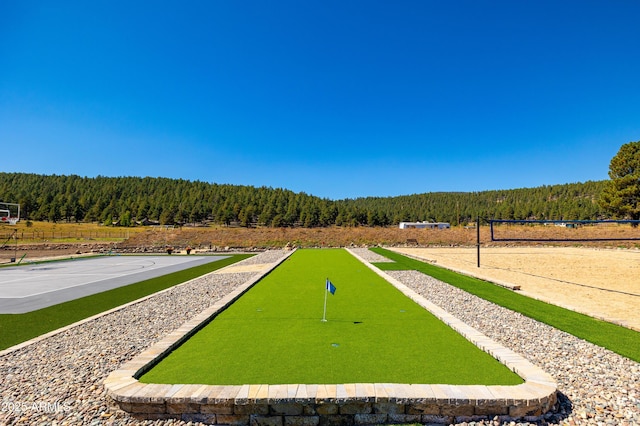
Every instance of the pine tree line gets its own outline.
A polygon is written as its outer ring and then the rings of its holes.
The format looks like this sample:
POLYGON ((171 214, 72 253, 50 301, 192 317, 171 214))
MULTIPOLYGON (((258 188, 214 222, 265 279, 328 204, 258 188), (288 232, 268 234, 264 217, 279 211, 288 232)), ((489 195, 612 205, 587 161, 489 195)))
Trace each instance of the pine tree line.
POLYGON ((284 227, 289 226, 318 227, 335 225, 342 226, 382 226, 395 225, 402 221, 435 221, 448 222, 454 225, 472 222, 477 216, 500 219, 515 219, 584 220, 605 218, 597 202, 606 181, 595 181, 519 189, 460 193, 454 192, 427 193, 392 197, 373 197, 339 200, 331 200, 280 188, 260 187, 209 183, 179 179, 140 177, 89 177, 17 173, 0 173, 0 201, 21 204, 21 218, 32 220, 118 223, 125 227, 146 219, 165 224, 202 223, 209 222, 227 225, 284 227))

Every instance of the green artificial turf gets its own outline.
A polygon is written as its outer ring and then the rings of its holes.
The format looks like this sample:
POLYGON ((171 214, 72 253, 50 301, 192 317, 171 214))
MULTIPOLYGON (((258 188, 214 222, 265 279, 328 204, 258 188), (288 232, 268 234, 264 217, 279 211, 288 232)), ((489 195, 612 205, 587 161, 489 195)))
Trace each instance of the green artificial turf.
POLYGON ((220 385, 261 384, 277 384, 400 383, 425 383, 509 385, 522 383, 522 379, 433 316, 342 249, 308 249, 298 251, 182 345, 140 378, 143 383, 186 383, 220 385), (326 277, 338 288, 335 295, 327 294, 326 322, 322 322, 326 277))
POLYGON ((420 271, 435 278, 489 301, 522 314, 610 350, 640 363, 640 333, 633 330, 550 304, 527 297, 510 290, 485 281, 467 276, 401 255, 395 252, 380 248, 374 248, 373 251, 394 261, 396 263, 375 263, 380 269, 393 270, 403 269, 420 271))
POLYGON ((0 314, 0 350, 10 347, 46 333, 124 304, 176 285, 252 256, 243 254, 233 256, 191 268, 88 296, 23 314, 0 314))

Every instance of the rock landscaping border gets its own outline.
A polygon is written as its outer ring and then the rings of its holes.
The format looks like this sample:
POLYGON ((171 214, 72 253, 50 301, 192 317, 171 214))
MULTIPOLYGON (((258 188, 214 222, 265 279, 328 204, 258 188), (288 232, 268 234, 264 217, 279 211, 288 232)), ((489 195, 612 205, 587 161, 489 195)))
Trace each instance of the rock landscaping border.
POLYGON ((553 408, 557 401, 557 385, 553 378, 520 355, 506 348, 456 318, 365 260, 351 249, 353 255, 409 297, 485 351, 506 365, 524 379, 525 383, 515 386, 454 385, 434 384, 390 384, 382 383, 329 385, 319 384, 272 385, 258 384, 236 386, 144 384, 137 379, 165 356, 212 320, 268 273, 288 257, 289 253, 230 293, 109 375, 103 383, 107 393, 123 410, 137 417, 151 420, 176 418, 186 421, 195 421, 216 424, 297 426, 345 424, 354 425, 396 423, 446 423, 453 419, 462 421, 507 416, 511 418, 523 418, 540 416, 553 408))

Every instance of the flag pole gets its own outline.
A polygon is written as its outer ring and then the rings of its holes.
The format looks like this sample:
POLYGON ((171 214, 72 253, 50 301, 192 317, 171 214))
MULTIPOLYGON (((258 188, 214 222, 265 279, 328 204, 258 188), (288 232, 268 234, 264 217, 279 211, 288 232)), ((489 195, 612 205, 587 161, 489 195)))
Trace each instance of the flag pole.
POLYGON ((325 289, 324 304, 323 317, 321 321, 324 322, 326 322, 326 310, 327 298, 328 288, 327 283, 328 279, 327 277, 325 284, 325 289))

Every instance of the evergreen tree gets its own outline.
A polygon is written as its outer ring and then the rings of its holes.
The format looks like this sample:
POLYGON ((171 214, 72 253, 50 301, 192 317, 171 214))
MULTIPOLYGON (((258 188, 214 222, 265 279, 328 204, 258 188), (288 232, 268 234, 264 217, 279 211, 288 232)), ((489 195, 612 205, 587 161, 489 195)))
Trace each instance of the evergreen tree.
POLYGON ((599 202, 601 207, 615 217, 636 220, 640 219, 640 141, 624 144, 610 162, 609 173, 611 180, 607 182, 605 187, 601 194, 599 202))

